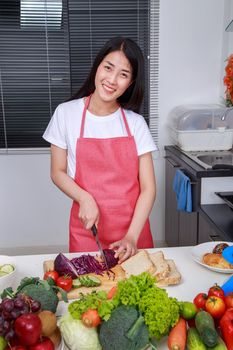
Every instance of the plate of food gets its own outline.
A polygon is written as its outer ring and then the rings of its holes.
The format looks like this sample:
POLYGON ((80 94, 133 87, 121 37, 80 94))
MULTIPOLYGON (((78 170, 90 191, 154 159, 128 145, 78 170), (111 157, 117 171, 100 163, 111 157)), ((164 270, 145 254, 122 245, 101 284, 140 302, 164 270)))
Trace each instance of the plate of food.
POLYGON ((211 241, 213 242, 208 242, 200 244, 191 249, 191 255, 192 259, 201 265, 213 271, 219 272, 222 273, 233 273, 233 265, 226 261, 222 255, 222 251, 226 248, 230 246, 233 246, 233 242, 211 241))

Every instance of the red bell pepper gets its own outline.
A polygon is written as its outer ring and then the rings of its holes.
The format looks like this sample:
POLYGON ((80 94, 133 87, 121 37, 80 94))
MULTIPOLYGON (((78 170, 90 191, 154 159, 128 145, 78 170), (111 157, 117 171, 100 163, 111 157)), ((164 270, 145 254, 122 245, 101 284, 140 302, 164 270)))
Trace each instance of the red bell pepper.
POLYGON ((228 308, 230 309, 227 309, 220 321, 220 327, 222 335, 223 338, 226 344, 228 350, 233 350, 233 308, 228 308))

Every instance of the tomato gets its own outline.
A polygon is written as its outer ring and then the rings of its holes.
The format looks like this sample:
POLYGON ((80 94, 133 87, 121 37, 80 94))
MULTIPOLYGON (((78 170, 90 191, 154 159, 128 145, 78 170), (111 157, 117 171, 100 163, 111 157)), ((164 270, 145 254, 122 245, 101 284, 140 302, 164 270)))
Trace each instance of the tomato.
POLYGON ((196 314, 198 310, 195 304, 191 302, 183 302, 181 308, 181 315, 185 320, 189 320, 195 317, 196 314))
POLYGON ((41 337, 37 343, 29 347, 29 350, 54 350, 55 348, 55 347, 52 341, 47 337, 41 337))
POLYGON ((59 277, 59 275, 57 271, 53 270, 54 271, 49 271, 45 272, 43 279, 46 280, 50 277, 51 278, 56 282, 59 277))
POLYGON ((206 302, 206 311, 210 313, 214 318, 220 318, 224 313, 226 308, 225 303, 221 298, 214 296, 209 296, 206 302))
POLYGON ((88 309, 87 311, 82 314, 81 319, 85 326, 88 327, 96 327, 101 323, 101 319, 99 315, 97 310, 95 309, 88 309))
POLYGON ((107 295, 107 299, 111 299, 116 295, 117 291, 117 287, 115 286, 114 286, 108 291, 107 295))
POLYGON ((230 309, 227 309, 223 316, 220 320, 220 328, 223 339, 225 342, 228 350, 232 350, 233 348, 233 308, 228 308, 230 309))
POLYGON ((67 292, 69 292, 72 288, 73 281, 71 277, 67 275, 63 275, 65 276, 61 276, 57 279, 56 284, 57 286, 61 288, 67 292))
POLYGON ((226 295, 225 300, 226 308, 233 308, 233 292, 230 292, 226 295))
POLYGON ((208 292, 208 297, 215 296, 222 299, 223 301, 225 298, 224 292, 223 289, 218 285, 216 284, 210 288, 208 292))
POLYGON ((208 297, 206 293, 201 293, 197 294, 193 301, 193 302, 199 310, 200 309, 205 309, 205 305, 208 297))
POLYGON ((29 314, 24 314, 18 317, 15 322, 14 325, 15 332, 19 339, 21 345, 34 345, 38 340, 41 334, 42 326, 41 320, 40 319, 37 315, 32 313, 27 313, 29 314))

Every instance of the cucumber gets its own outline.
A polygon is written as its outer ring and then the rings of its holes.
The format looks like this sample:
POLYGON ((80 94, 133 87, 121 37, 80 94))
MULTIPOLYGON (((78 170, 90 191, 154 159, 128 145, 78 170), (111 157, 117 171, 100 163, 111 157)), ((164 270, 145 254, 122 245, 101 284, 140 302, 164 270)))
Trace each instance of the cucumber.
POLYGON ((91 287, 95 287, 100 285, 101 283, 100 279, 94 276, 89 276, 85 275, 87 276, 80 276, 79 279, 81 283, 82 286, 91 287))
POLYGON ((199 311, 196 315, 195 319, 195 323, 197 330, 198 331, 202 341, 208 347, 214 347, 217 343, 218 338, 218 334, 215 329, 214 321, 212 317, 208 312, 204 311, 199 311))
POLYGON ((190 350, 206 350, 206 347, 202 341, 198 332, 194 327, 188 329, 187 338, 187 349, 190 350))
POLYGON ((222 338, 220 337, 218 337, 217 344, 213 347, 207 347, 207 350, 227 350, 227 348, 222 338))
POLYGON ((0 267, 0 271, 2 272, 6 272, 4 273, 8 274, 14 271, 14 266, 10 264, 5 264, 1 266, 0 267))
POLYGON ((79 278, 75 278, 77 279, 73 279, 72 286, 74 288, 78 288, 82 286, 82 284, 79 278))
POLYGON ((0 272, 0 277, 5 276, 8 274, 8 273, 1 271, 0 272))

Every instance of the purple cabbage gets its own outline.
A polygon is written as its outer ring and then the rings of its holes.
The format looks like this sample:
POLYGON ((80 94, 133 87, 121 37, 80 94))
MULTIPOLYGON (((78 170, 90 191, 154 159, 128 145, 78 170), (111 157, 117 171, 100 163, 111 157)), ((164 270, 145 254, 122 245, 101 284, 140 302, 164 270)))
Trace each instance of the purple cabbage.
MULTIPOLYGON (((78 274, 80 274, 80 275, 89 273, 102 274, 107 269, 104 262, 102 261, 97 260, 95 257, 88 254, 89 255, 83 255, 79 257, 75 258, 74 257, 71 261, 77 270, 78 274)), ((118 260, 119 259, 114 257, 115 253, 113 250, 109 249, 104 249, 104 253, 106 258, 109 269, 117 265, 118 261, 118 260)))
MULTIPOLYGON (((107 263, 109 268, 110 269, 117 265, 119 259, 114 257, 115 253, 115 251, 111 249, 104 249, 104 254, 106 258, 107 263)), ((105 264, 103 262, 104 268, 106 270, 105 264)))
POLYGON ((54 263, 54 267, 55 271, 57 271, 59 275, 68 275, 73 278, 77 278, 78 277, 78 273, 76 269, 72 263, 64 254, 60 253, 59 253, 55 259, 54 263))
POLYGON ((104 270, 102 265, 99 261, 95 259, 95 257, 88 254, 89 255, 81 255, 80 257, 74 258, 71 261, 74 266, 76 269, 79 275, 87 274, 89 273, 102 274, 104 270))
MULTIPOLYGON (((59 253, 55 259, 54 264, 54 268, 58 273, 60 275, 68 275, 72 277, 72 278, 76 278, 80 275, 91 273, 94 273, 99 275, 104 273, 103 272, 107 269, 103 261, 99 261, 93 256, 89 254, 74 258, 70 260, 63 254, 59 253)), ((118 261, 114 256, 115 252, 110 249, 104 249, 104 253, 106 258, 109 269, 117 265, 118 261)))

